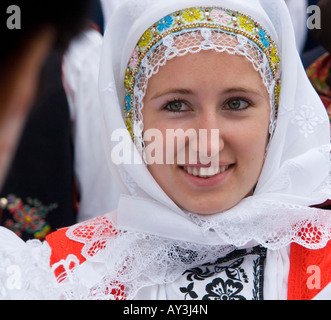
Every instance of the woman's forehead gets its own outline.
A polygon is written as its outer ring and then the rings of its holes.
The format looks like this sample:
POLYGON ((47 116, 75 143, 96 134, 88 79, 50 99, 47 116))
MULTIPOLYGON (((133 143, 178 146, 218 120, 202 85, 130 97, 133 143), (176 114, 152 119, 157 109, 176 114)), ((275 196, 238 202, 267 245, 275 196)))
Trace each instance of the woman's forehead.
POLYGON ((146 95, 159 96, 168 92, 181 92, 206 91, 210 91, 216 88, 220 92, 228 92, 229 90, 256 93, 263 95, 269 95, 263 83, 259 72, 255 70, 250 62, 243 56, 229 54, 225 52, 217 52, 213 50, 208 50, 195 53, 190 53, 184 56, 178 57, 168 61, 164 66, 160 67, 159 71, 149 79, 147 86, 146 95))

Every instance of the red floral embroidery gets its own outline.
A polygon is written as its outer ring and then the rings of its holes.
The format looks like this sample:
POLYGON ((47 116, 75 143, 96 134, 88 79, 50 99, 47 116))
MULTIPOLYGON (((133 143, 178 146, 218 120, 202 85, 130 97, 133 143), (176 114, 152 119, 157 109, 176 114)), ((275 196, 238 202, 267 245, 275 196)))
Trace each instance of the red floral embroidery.
POLYGON ((40 239, 44 239, 46 235, 51 232, 51 228, 45 219, 48 213, 56 208, 58 204, 52 204, 48 206, 44 206, 41 202, 36 199, 28 198, 26 200, 26 204, 19 198, 14 195, 9 195, 7 198, 8 202, 7 206, 7 210, 11 213, 11 217, 4 222, 4 226, 10 229, 14 232, 19 236, 21 236, 23 231, 34 236, 34 238, 40 239))

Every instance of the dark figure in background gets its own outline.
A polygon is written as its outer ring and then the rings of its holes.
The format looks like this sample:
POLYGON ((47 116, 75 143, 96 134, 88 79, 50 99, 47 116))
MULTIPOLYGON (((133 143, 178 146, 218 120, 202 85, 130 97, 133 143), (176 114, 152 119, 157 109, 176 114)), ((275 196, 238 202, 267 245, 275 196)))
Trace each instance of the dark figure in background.
POLYGON ((15 232, 24 240, 35 238, 42 239, 53 230, 76 222, 76 214, 73 167, 73 157, 71 127, 68 103, 62 86, 61 75, 61 67, 62 55, 54 50, 47 59, 42 74, 40 92, 28 118, 6 180, 0 194, 2 207, 1 224, 15 232))
POLYGON ((49 2, 34 0, 28 1, 16 1, 15 5, 20 9, 20 29, 10 29, 5 25, 8 18, 7 8, 12 4, 8 1, 1 1, 0 6, 0 36, 4 44, 0 51, 0 184, 1 191, 0 208, 1 223, 15 231, 25 239, 34 238, 43 239, 48 232, 75 221, 74 178, 73 180, 71 133, 68 107, 61 80, 61 63, 62 55, 72 38, 78 34, 87 24, 91 8, 91 0, 78 0, 49 2))

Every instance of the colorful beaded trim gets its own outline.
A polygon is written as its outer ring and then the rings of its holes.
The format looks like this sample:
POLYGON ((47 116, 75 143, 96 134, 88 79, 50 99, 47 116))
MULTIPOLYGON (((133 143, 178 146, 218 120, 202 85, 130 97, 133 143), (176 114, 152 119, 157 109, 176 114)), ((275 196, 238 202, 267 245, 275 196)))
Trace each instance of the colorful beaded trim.
POLYGON ((133 138, 133 132, 132 127, 134 115, 133 105, 133 96, 135 80, 142 60, 152 47, 156 44, 163 38, 172 33, 180 32, 187 29, 204 28, 210 28, 224 32, 243 35, 258 45, 258 46, 264 53, 268 59, 275 83, 275 114, 277 118, 280 89, 280 79, 279 68, 280 60, 277 46, 270 36, 260 24, 255 21, 249 16, 236 11, 214 7, 209 8, 205 7, 198 8, 190 8, 175 12, 165 17, 154 24, 144 33, 138 42, 132 54, 127 67, 125 75, 125 85, 126 93, 125 104, 126 126, 133 138))

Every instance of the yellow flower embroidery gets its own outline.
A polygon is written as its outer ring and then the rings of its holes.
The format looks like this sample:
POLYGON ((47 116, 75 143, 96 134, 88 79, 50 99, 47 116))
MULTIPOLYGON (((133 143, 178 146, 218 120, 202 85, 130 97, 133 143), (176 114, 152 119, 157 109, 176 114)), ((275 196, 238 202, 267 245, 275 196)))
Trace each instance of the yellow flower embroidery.
POLYGON ((200 11, 195 8, 190 8, 192 9, 185 10, 183 14, 183 19, 189 22, 193 22, 194 20, 198 20, 202 18, 201 15, 201 11, 200 11))
POLYGON ((246 31, 253 32, 254 26, 254 25, 253 21, 248 18, 243 16, 239 16, 238 20, 241 27, 245 29, 246 31))
POLYGON ((279 59, 277 51, 278 50, 274 47, 272 47, 270 55, 271 61, 272 59, 273 64, 277 64, 279 63, 279 59))
POLYGON ((144 47, 148 45, 151 40, 152 36, 152 34, 150 30, 147 30, 142 36, 139 41, 139 44, 137 44, 141 47, 144 47))
POLYGON ((133 131, 132 127, 131 120, 130 118, 126 118, 126 125, 127 129, 130 134, 131 137, 133 137, 133 131))
POLYGON ((281 89, 281 85, 279 84, 277 84, 275 90, 275 102, 277 106, 279 103, 280 93, 281 89))
POLYGON ((127 69, 125 73, 125 81, 124 79, 126 89, 130 89, 131 85, 131 79, 132 77, 129 72, 131 72, 127 69))

